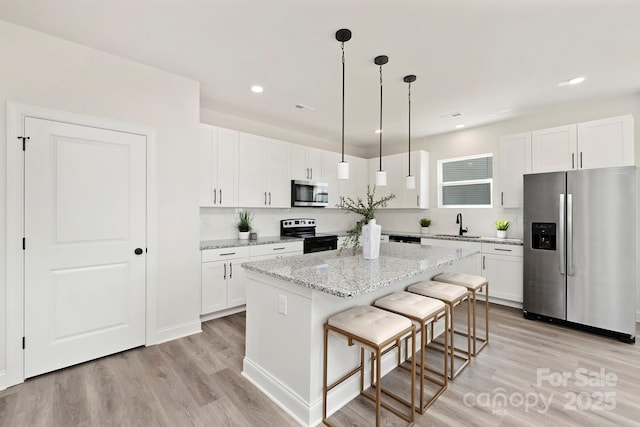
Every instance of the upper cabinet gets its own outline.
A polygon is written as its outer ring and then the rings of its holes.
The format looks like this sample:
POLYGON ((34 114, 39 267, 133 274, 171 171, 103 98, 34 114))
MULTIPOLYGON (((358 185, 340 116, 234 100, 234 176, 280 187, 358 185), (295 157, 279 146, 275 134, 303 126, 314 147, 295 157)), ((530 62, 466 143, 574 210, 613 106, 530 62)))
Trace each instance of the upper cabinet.
POLYGON ((291 180, 309 180, 320 181, 322 176, 322 150, 294 144, 290 144, 290 162, 291 180))
POLYGON ((200 206, 233 207, 238 205, 238 178, 236 165, 238 161, 238 132, 202 124, 200 131, 200 161, 199 170, 200 206))
POLYGON ((523 206, 523 175, 531 172, 531 132, 518 134, 501 137, 499 142, 498 177, 499 198, 497 206, 511 208, 518 208, 523 206))
MULTIPOLYGON (((429 206, 429 187, 428 170, 429 156, 428 152, 419 150, 411 152, 411 173, 416 179, 416 189, 406 189, 405 178, 408 174, 408 153, 406 153, 383 156, 382 163, 383 168, 387 173, 387 186, 376 188, 376 200, 393 193, 396 197, 388 202, 386 208, 404 208, 427 209, 429 206)), ((369 159, 369 185, 374 187, 376 173, 379 169, 380 158, 369 159)))
POLYGON ((634 124, 632 115, 626 115, 536 131, 532 132, 531 151, 531 172, 535 173, 620 166, 634 165, 634 124))
POLYGON ((289 144, 283 142, 244 133, 240 133, 238 147, 238 205, 244 207, 275 207, 282 208, 290 207, 289 150, 289 144))

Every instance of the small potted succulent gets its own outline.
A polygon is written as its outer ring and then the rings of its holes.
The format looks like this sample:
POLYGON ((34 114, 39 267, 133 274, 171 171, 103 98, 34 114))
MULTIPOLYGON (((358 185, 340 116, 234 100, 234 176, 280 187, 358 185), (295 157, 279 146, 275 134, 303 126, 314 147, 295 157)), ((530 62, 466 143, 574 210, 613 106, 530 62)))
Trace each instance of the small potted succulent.
POLYGON ((419 221, 419 223, 421 227, 421 233, 424 234, 428 234, 429 228, 429 227, 431 224, 431 220, 427 218, 420 218, 419 221))
POLYGON ((494 224, 496 228, 497 232, 497 238, 501 238, 503 239, 507 237, 507 231, 510 225, 510 221, 508 220, 502 219, 498 219, 494 224))
POLYGON ((245 240, 249 239, 250 232, 251 228, 251 223, 253 219, 253 214, 249 211, 240 211, 238 215, 239 221, 237 226, 239 231, 238 238, 241 240, 245 240))

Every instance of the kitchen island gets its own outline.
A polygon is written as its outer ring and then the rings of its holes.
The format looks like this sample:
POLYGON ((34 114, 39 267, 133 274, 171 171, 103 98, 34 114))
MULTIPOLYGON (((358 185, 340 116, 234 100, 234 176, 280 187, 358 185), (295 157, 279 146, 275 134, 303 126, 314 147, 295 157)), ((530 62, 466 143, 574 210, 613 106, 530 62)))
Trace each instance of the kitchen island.
MULTIPOLYGON (((303 425, 318 425, 322 418, 323 325, 330 316, 354 306, 368 304, 385 295, 404 289, 410 284, 430 278, 449 265, 477 253, 460 249, 393 243, 381 243, 380 258, 373 260, 364 260, 360 250, 354 257, 348 249, 338 256, 338 250, 242 264, 249 279, 247 286, 246 343, 242 374, 303 425)), ((348 347, 345 341, 330 336, 329 381, 358 365, 358 353, 356 346, 348 347)), ((359 378, 355 376, 331 392, 328 404, 329 415, 359 394, 359 378)), ((395 367, 393 354, 389 353, 383 360, 383 371, 387 372, 395 367)))

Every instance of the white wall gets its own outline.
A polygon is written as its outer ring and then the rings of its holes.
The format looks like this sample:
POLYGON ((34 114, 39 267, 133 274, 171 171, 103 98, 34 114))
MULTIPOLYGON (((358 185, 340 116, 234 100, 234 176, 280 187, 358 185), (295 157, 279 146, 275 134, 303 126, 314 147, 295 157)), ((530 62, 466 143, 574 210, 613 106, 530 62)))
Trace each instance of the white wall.
MULTIPOLYGON (((6 165, 6 105, 8 101, 115 120, 157 129, 157 185, 158 189, 157 254, 156 325, 159 333, 171 334, 175 326, 196 325, 199 329, 199 288, 198 215, 197 166, 199 109, 199 82, 174 75, 76 44, 0 21, 0 55, 3 59, 0 74, 0 165, 6 165)), ((0 241, 6 242, 6 173, 0 175, 0 241)), ((3 243, 0 247, 0 308, 3 314, 6 306, 6 248, 3 243)), ((0 373, 6 368, 6 315, 0 315, 0 373)))

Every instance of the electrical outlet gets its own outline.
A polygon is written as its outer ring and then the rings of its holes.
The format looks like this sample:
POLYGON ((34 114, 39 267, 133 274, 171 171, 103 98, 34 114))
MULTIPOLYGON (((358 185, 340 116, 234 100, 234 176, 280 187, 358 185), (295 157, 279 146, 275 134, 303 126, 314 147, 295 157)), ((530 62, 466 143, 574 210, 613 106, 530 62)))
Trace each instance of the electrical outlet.
POLYGON ((278 311, 280 314, 287 315, 287 297, 284 295, 279 295, 279 300, 278 311))

